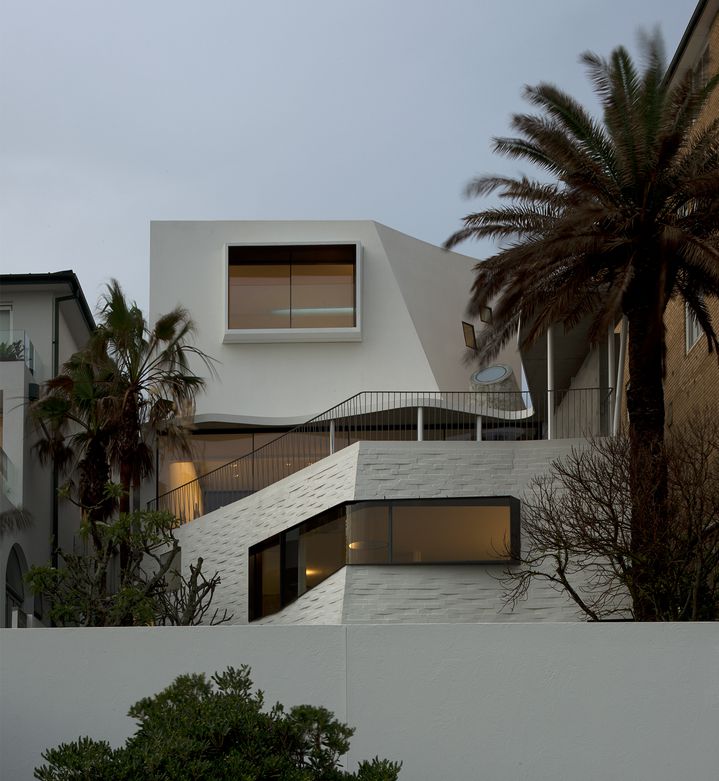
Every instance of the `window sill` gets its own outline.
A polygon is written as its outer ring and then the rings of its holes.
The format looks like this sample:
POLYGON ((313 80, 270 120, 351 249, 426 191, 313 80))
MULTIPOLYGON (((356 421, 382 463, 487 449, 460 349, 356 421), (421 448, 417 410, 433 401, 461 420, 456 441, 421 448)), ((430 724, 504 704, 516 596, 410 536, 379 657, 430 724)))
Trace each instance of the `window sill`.
POLYGON ((352 327, 350 328, 305 328, 283 329, 256 329, 226 330, 223 339, 223 343, 291 343, 314 342, 357 342, 362 341, 362 332, 360 327, 352 327))

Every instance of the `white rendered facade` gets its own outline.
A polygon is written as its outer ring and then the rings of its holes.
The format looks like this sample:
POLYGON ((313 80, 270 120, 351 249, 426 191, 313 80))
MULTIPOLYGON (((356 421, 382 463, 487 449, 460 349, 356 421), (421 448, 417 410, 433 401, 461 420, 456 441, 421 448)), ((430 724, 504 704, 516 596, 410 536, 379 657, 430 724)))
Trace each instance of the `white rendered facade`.
MULTIPOLYGON (((300 423, 364 390, 467 390, 471 371, 463 365, 464 346, 461 325, 471 283, 474 259, 435 247, 371 221, 283 222, 152 222, 151 229, 150 320, 180 304, 188 308, 197 326, 197 346, 217 360, 218 376, 197 401, 196 423, 291 424, 300 423), (228 246, 240 245, 320 245, 330 243, 353 243, 359 247, 359 313, 362 334, 347 334, 347 341, 334 341, 342 336, 328 330, 327 341, 316 341, 322 334, 289 334, 269 343, 260 335, 255 342, 229 342, 226 320, 228 246)), ((519 362, 512 348, 497 360, 511 364, 519 375, 519 362)))
MULTIPOLYGON (((13 620, 6 612, 8 564, 12 555, 14 565, 19 562, 22 572, 34 565, 45 565, 51 560, 54 537, 60 547, 71 550, 80 515, 73 506, 58 499, 51 465, 41 465, 33 448, 37 437, 28 413, 28 404, 40 393, 41 385, 57 373, 59 367, 75 352, 84 346, 94 322, 76 277, 71 270, 48 274, 0 275, 0 308, 4 313, 0 331, 0 344, 1 439, 3 475, 0 499, 3 527, 0 537, 0 579, 4 586, 0 593, 0 616, 5 626, 13 620)), ((23 622, 44 621, 41 605, 35 603, 30 590, 25 586, 20 610, 15 612, 15 620, 23 622)))

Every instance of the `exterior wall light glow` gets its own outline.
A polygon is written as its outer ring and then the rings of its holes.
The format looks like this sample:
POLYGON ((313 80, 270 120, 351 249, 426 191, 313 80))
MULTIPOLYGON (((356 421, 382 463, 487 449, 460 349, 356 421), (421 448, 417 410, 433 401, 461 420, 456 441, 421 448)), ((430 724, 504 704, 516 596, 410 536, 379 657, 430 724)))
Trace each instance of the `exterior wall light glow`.
POLYGON ((351 550, 376 550, 386 548, 387 544, 381 541, 361 540, 357 541, 349 542, 348 548, 351 550))

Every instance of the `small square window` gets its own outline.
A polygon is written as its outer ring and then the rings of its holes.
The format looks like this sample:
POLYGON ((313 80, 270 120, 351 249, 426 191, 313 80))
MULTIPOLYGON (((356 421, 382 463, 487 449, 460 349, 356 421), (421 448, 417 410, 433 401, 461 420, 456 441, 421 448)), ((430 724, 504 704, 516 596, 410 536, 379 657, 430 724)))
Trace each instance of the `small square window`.
POLYGON ((0 341, 10 341, 11 338, 10 333, 12 330, 12 306, 9 304, 0 304, 0 341))
POLYGON ((699 340, 703 334, 703 331, 693 312, 691 310, 688 305, 685 305, 685 324, 686 346, 686 352, 688 353, 699 340))
POLYGON ((465 346, 468 348, 476 351, 478 349, 475 330, 472 324, 462 320, 462 327, 463 329, 465 346))

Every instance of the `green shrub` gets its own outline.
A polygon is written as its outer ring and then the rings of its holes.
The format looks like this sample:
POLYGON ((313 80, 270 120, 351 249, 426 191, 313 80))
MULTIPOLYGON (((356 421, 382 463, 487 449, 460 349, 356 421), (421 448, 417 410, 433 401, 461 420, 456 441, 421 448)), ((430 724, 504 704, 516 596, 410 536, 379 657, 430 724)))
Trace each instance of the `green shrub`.
POLYGON ((209 682, 203 674, 180 675, 166 690, 133 704, 128 715, 139 723, 135 734, 120 748, 112 749, 107 742, 83 738, 46 751, 42 756, 47 764, 35 770, 35 777, 41 781, 153 781, 195 781, 202 779, 217 781, 257 781, 275 779, 288 781, 396 781, 402 764, 378 758, 360 763, 357 773, 348 773, 340 768, 340 757, 348 751, 353 729, 340 722, 326 708, 303 705, 286 710, 278 703, 266 711, 262 691, 253 691, 249 667, 243 666, 238 670, 230 667, 224 672, 214 674, 209 682))

